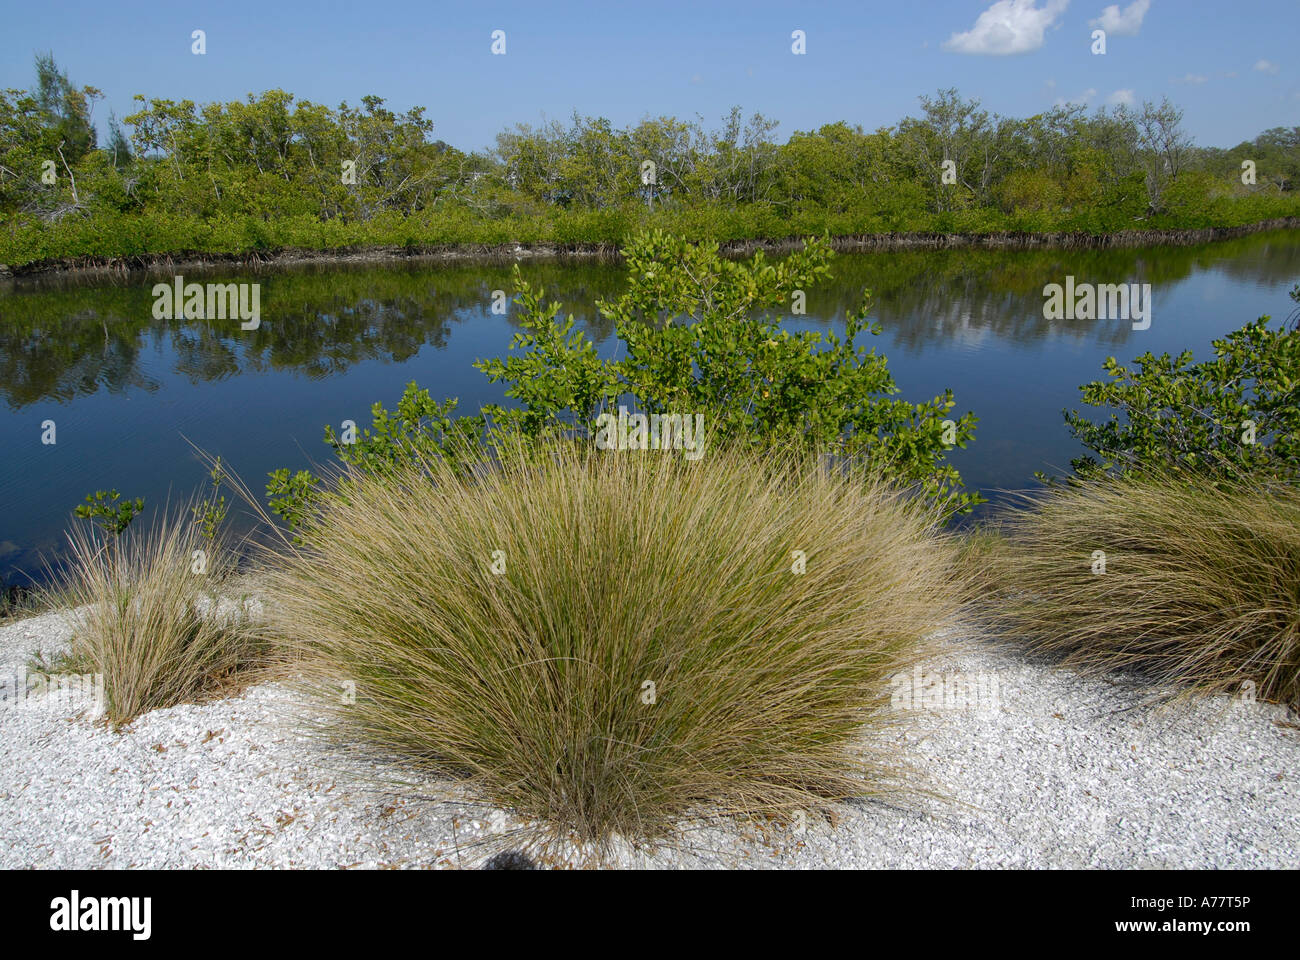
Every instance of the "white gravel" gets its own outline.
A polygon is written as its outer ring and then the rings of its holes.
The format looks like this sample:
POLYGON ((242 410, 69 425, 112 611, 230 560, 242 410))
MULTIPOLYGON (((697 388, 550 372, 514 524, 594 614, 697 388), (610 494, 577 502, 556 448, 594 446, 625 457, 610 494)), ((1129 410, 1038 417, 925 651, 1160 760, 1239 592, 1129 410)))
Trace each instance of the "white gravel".
MULTIPOLYGON (((954 641, 931 670, 951 678, 983 676, 997 680, 974 706, 919 710, 915 727, 900 735, 917 768, 946 799, 896 805, 872 801, 844 805, 835 825, 809 821, 805 829, 776 828, 765 835, 724 821, 689 824, 678 842, 655 850, 621 849, 611 863, 622 866, 851 868, 962 867, 1051 868, 1300 868, 1300 722, 1281 708, 1222 697, 1157 711, 1132 686, 1079 679, 970 640, 954 641)), ((155 711, 118 735, 91 720, 77 704, 31 701, 14 706, 13 676, 37 648, 51 651, 67 640, 65 618, 56 612, 0 627, 0 721, 0 868, 459 867, 476 866, 492 851, 509 848, 515 821, 504 812, 470 802, 422 802, 407 791, 381 785, 400 772, 383 764, 326 754, 302 730, 311 715, 283 685, 262 685, 235 699, 155 711)), ((577 865, 581 858, 552 855, 549 865, 577 865)))

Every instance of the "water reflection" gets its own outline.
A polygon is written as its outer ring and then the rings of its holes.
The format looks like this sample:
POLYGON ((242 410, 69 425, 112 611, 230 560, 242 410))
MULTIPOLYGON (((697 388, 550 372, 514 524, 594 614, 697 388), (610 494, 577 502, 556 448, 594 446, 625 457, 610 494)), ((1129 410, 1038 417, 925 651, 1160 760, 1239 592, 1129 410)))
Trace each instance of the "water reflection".
MULTIPOLYGON (((505 355, 518 318, 491 314, 492 291, 512 289, 510 265, 404 264, 186 270, 187 279, 260 282, 263 321, 257 330, 242 331, 237 323, 153 319, 151 285, 167 275, 9 282, 0 292, 0 443, 7 453, 0 463, 0 576, 35 570, 41 550, 56 551, 73 505, 92 489, 111 486, 156 504, 202 486, 203 475, 189 441, 225 458, 257 490, 268 469, 306 466, 329 455, 321 442, 322 426, 349 417, 365 425, 371 403, 394 403, 404 383, 415 378, 438 397, 457 396, 464 411, 505 398, 471 366, 475 359, 505 355), (59 422, 59 446, 41 447, 38 426, 46 417, 59 422)), ((1265 312, 1283 318, 1294 308, 1285 294, 1300 277, 1300 241, 1295 231, 1252 236, 1208 246, 1154 250, 924 251, 843 255, 834 260, 832 281, 807 293, 808 316, 788 320, 794 326, 820 328, 839 324, 870 287, 885 334, 872 344, 886 354, 906 398, 920 400, 952 387, 961 413, 972 409, 981 419, 974 445, 954 458, 969 486, 985 489, 1028 485, 1034 469, 1064 465, 1078 452, 1061 423, 1061 408, 1077 405, 1077 385, 1099 377, 1103 358, 1189 348, 1204 357, 1212 339, 1265 312), (1080 283, 1152 283, 1156 302, 1152 329, 1135 332, 1129 320, 1044 320, 1042 287, 1071 275, 1080 283)), ((608 356, 619 346, 595 302, 623 289, 624 268, 608 262, 523 263, 524 276, 561 302, 608 356)))

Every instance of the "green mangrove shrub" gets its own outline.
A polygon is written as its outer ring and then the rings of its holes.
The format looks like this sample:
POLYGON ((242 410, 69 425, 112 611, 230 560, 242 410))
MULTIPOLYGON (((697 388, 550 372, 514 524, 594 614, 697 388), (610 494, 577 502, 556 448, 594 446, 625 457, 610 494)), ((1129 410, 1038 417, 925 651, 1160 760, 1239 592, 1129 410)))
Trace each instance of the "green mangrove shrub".
POLYGON ((1084 404, 1111 410, 1107 419, 1096 423, 1077 411, 1065 411, 1065 421, 1075 437, 1094 452, 1071 461, 1077 477, 1161 467, 1199 470, 1227 478, 1259 476, 1300 479, 1300 330, 1274 326, 1266 315, 1213 342, 1214 357, 1196 363, 1191 352, 1140 355, 1131 369, 1108 357, 1103 366, 1110 380, 1090 382, 1080 388, 1084 404))
POLYGON ((107 491, 100 490, 86 496, 84 503, 76 506, 74 512, 77 517, 88 520, 115 538, 122 535, 144 508, 144 499, 122 500, 119 492, 115 489, 107 491))
MULTIPOLYGON (((326 438, 344 463, 378 473, 388 472, 412 456, 452 450, 447 440, 517 433, 534 440, 555 435, 594 440, 603 415, 626 403, 644 414, 702 418, 712 442, 767 447, 791 444, 873 464, 903 486, 914 487, 952 511, 968 511, 983 498, 962 489, 959 472, 946 459, 947 452, 972 440, 977 419, 971 412, 955 417, 952 391, 919 404, 900 399, 885 357, 857 342, 861 333, 877 334, 880 327, 866 322, 870 295, 846 319, 845 334, 784 330, 773 311, 800 313, 810 290, 828 276, 833 253, 825 240, 813 238, 781 261, 771 262, 761 253, 746 262, 722 258, 717 243, 693 243, 655 230, 638 235, 626 249, 630 285, 617 300, 599 302, 600 313, 613 322, 622 346, 617 359, 603 359, 572 318, 559 319, 560 307, 516 273, 519 333, 512 340, 510 356, 475 363, 491 382, 503 384, 513 406, 493 404, 474 416, 454 416, 455 399, 440 404, 412 382, 392 413, 376 403, 371 428, 347 443, 327 427, 326 438)), ((291 524, 301 522, 303 505, 313 494, 315 478, 285 470, 273 474, 267 492, 274 510, 291 524)))

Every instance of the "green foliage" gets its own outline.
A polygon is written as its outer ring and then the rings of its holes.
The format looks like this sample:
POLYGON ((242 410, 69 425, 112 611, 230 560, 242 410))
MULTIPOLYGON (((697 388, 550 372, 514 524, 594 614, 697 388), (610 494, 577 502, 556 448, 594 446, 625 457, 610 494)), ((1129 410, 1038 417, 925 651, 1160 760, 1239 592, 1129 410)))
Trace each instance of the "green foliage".
POLYGON ((319 495, 317 488, 319 480, 308 471, 302 470, 292 474, 287 468, 281 468, 269 474, 266 492, 270 509, 279 516, 293 529, 303 525, 319 495))
POLYGON ((66 72, 60 71, 51 52, 36 57, 37 84, 36 99, 43 123, 57 139, 68 161, 77 161, 96 147, 96 133, 90 117, 90 104, 103 95, 93 87, 76 88, 70 81, 66 72))
POLYGON ((76 507, 74 512, 77 517, 89 520, 116 538, 127 529, 138 514, 143 510, 144 498, 120 501, 120 493, 116 489, 108 491, 101 490, 86 496, 85 503, 76 507))
MULTIPOLYGON (((629 287, 618 300, 598 304, 602 316, 613 323, 624 348, 620 359, 604 361, 570 316, 561 322, 558 303, 544 303, 544 290, 527 284, 515 267, 521 333, 512 338, 512 356, 476 363, 491 381, 502 383, 519 407, 488 406, 480 417, 453 417, 455 400, 440 404, 411 382, 393 414, 377 403, 372 407, 372 427, 347 444, 327 426, 326 439, 344 462, 374 475, 411 461, 445 457, 464 446, 449 439, 489 442, 498 432, 518 432, 529 438, 565 434, 589 440, 597 434, 599 417, 623 397, 647 413, 703 419, 711 442, 770 448, 794 444, 888 472, 891 478, 963 513, 984 500, 976 493, 962 492, 960 475, 944 458, 953 446, 963 447, 973 438, 976 416, 948 417, 955 404, 951 391, 922 404, 901 400, 885 358, 855 342, 860 332, 878 333, 878 327, 864 323, 870 297, 847 317, 845 335, 785 331, 767 311, 786 306, 829 276, 833 254, 826 240, 812 239, 785 259, 771 263, 761 253, 745 263, 721 258, 717 244, 696 244, 656 231, 634 237, 628 248, 629 287)), ((273 473, 267 489, 272 509, 293 527, 303 524, 316 481, 308 474, 273 473)))
POLYGON ((493 382, 507 382, 506 395, 522 404, 522 409, 509 409, 494 405, 484 411, 499 424, 516 426, 529 436, 536 437, 546 430, 564 427, 579 428, 591 422, 599 411, 622 392, 617 367, 599 359, 593 343, 580 331, 574 331, 575 320, 571 314, 562 322, 557 319, 560 303, 543 304, 544 288, 535 288, 523 280, 517 263, 512 276, 518 289, 519 321, 524 331, 513 336, 510 349, 523 349, 523 355, 479 361, 474 365, 493 382))
POLYGON ((1063 201, 1063 191, 1059 183, 1047 173, 1035 170, 1025 170, 1012 173, 1004 180, 999 189, 999 193, 1004 209, 1008 212, 1053 210, 1059 208, 1063 201))
POLYGON ((96 136, 91 117, 92 103, 103 96, 95 87, 76 88, 48 53, 36 56, 36 84, 33 93, 17 90, 0 91, 0 215, 17 212, 33 216, 40 223, 55 222, 70 214, 87 210, 86 196, 78 188, 77 173, 94 166, 96 136), (56 180, 48 184, 42 177, 51 164, 56 180))
POLYGON ((584 117, 503 131, 493 151, 467 154, 437 139, 421 106, 398 114, 375 95, 331 109, 275 88, 239 101, 205 104, 138 95, 138 109, 118 123, 111 117, 107 144, 97 148, 89 112, 100 91, 73 85, 48 56, 39 58, 35 90, 0 90, 0 224, 0 262, 18 265, 55 258, 392 246, 414 253, 447 244, 621 244, 643 229, 656 228, 697 241, 889 232, 1085 231, 1100 234, 1124 229, 1229 226, 1300 214, 1295 185, 1300 163, 1300 138, 1289 128, 1275 128, 1230 151, 1192 148, 1181 128, 1181 113, 1167 102, 1088 115, 1079 107, 1061 107, 1024 119, 995 116, 951 89, 921 98, 921 114, 873 132, 838 122, 777 142, 775 121, 733 108, 717 127, 664 116, 619 129, 604 118, 584 117), (1241 185, 1239 161, 1257 161, 1259 185, 1241 185), (56 163, 56 183, 41 183, 43 162, 56 163), (954 163, 955 183, 943 183, 942 163, 954 163), (645 161, 655 164, 652 183, 641 180, 645 161))
POLYGON ((219 529, 227 516, 228 506, 224 495, 220 494, 220 487, 225 478, 220 456, 217 457, 210 472, 212 490, 210 496, 191 508, 193 520, 200 528, 201 535, 210 542, 215 540, 219 529))
MULTIPOLYGON (((928 403, 914 404, 893 398, 898 391, 883 357, 855 342, 860 333, 878 334, 878 326, 864 323, 871 301, 865 293, 860 308, 847 314, 845 335, 785 331, 766 311, 788 306, 827 277, 832 253, 826 240, 812 239, 781 262, 771 263, 760 253, 746 263, 719 257, 717 243, 691 244, 681 238, 654 232, 635 237, 628 246, 629 288, 617 301, 601 304, 602 313, 615 321, 627 355, 610 366, 618 375, 619 392, 630 394, 647 413, 705 414, 711 436, 720 441, 771 445, 793 442, 886 467, 893 478, 906 486, 918 482, 929 496, 955 498, 953 506, 964 511, 982 500, 975 494, 959 493, 960 476, 945 462, 944 421, 955 403, 950 391, 928 403)), ((953 420, 954 445, 963 447, 973 436, 976 417, 969 413, 953 420)))
POLYGON ((1228 182, 1235 182, 1240 193, 1276 193, 1295 190, 1300 180, 1300 126, 1270 128, 1250 141, 1246 141, 1228 150, 1210 148, 1204 151, 1204 161, 1207 168, 1228 182), (1255 165, 1257 183, 1253 185, 1241 184, 1242 162, 1248 160, 1255 165))
POLYGON ((1213 342, 1214 358, 1196 363, 1190 350, 1175 356, 1146 353, 1137 358, 1135 368, 1124 367, 1111 356, 1103 365, 1110 379, 1081 386, 1082 401, 1091 406, 1114 409, 1106 421, 1095 423, 1073 410, 1064 415, 1072 434, 1096 453, 1071 461, 1077 474, 1084 477, 1158 465, 1197 469, 1228 477, 1256 474, 1293 479, 1300 477, 1300 331, 1270 327, 1269 317, 1263 317, 1213 342))
POLYGON ((372 474, 384 474, 401 464, 443 455, 448 448, 447 439, 453 435, 475 436, 482 428, 482 417, 453 416, 458 400, 451 398, 440 404, 413 381, 408 383, 393 414, 377 402, 372 407, 372 426, 350 443, 335 435, 332 426, 325 427, 325 441, 333 447, 341 460, 372 474))

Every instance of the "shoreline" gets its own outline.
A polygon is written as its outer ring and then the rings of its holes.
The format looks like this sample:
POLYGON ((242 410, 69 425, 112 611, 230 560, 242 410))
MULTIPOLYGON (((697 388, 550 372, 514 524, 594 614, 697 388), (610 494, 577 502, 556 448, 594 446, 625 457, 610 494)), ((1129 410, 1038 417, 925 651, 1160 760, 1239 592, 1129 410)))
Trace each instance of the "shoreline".
MULTIPOLYGON (((12 267, 0 263, 0 281, 78 276, 146 274, 166 270, 190 270, 232 265, 261 267, 346 264, 488 262, 527 259, 552 260, 621 260, 621 249, 608 243, 532 244, 444 244, 417 248, 393 244, 319 250, 299 248, 229 253, 182 252, 105 257, 93 256, 48 259, 12 267)), ((1187 229, 1126 230, 1100 234, 1081 232, 1028 233, 1009 231, 976 234, 921 232, 898 232, 836 236, 829 240, 835 252, 891 252, 912 250, 989 249, 1001 250, 1096 249, 1159 246, 1191 246, 1276 230, 1300 228, 1300 217, 1283 217, 1240 226, 1187 229)), ((782 254, 798 248, 804 238, 792 237, 720 241, 720 251, 727 256, 744 257, 759 252, 782 254)))
MULTIPOLYGON (((970 627, 949 634, 926 667, 938 673, 995 676, 999 697, 960 709, 929 707, 912 713, 887 739, 916 773, 906 792, 838 804, 836 824, 817 822, 798 833, 784 827, 759 832, 707 810, 678 824, 680 833, 657 845, 617 845, 606 858, 593 859, 577 848, 550 851, 538 861, 546 868, 687 869, 1297 869, 1300 861, 1290 826, 1300 814, 1300 790, 1291 772, 1300 753, 1300 736, 1278 705, 1208 697, 1159 711, 1139 685, 1086 678, 1021 657, 970 627)), ((116 734, 96 724, 76 702, 49 697, 0 710, 0 813, 0 869, 471 868, 528 835, 528 821, 448 780, 412 775, 402 764, 366 751, 340 753, 301 735, 320 712, 282 680, 270 678, 233 696, 150 711, 116 734)), ((61 650, 71 631, 61 610, 0 628, 0 685, 6 682, 34 649, 61 650)))

